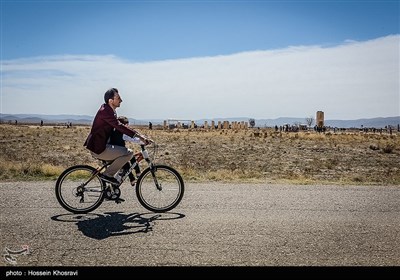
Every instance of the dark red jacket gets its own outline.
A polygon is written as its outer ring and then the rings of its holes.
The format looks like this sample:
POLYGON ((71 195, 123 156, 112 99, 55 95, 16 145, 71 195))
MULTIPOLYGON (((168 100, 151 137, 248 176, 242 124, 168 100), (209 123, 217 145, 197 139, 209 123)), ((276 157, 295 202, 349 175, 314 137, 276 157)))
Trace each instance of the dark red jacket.
POLYGON ((134 130, 129 128, 118 121, 117 116, 113 109, 107 104, 103 104, 98 111, 94 119, 90 133, 85 141, 84 146, 91 151, 97 154, 102 153, 105 149, 108 141, 114 129, 118 130, 118 131, 131 137, 133 137, 138 133, 134 130))

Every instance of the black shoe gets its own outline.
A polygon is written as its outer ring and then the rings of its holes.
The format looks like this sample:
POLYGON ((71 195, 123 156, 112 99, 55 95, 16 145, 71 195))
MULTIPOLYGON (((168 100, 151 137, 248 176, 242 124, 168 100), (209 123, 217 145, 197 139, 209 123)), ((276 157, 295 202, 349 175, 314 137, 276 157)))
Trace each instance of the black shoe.
POLYGON ((99 177, 104 181, 112 184, 118 186, 120 185, 120 183, 116 178, 107 176, 108 175, 100 174, 99 173, 99 177))

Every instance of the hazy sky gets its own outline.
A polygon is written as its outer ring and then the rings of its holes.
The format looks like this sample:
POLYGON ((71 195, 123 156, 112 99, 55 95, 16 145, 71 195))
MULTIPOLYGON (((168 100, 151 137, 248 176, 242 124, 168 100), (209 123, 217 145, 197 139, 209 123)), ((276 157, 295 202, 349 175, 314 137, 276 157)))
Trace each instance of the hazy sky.
POLYGON ((189 119, 231 117, 275 118, 280 117, 307 117, 319 110, 325 111, 325 119, 351 119, 400 115, 400 6, 399 1, 128 1, 37 1, 1 0, 1 113, 69 114, 94 115, 103 101, 104 92, 111 87, 119 88, 123 102, 117 113, 133 118, 174 118, 189 119))

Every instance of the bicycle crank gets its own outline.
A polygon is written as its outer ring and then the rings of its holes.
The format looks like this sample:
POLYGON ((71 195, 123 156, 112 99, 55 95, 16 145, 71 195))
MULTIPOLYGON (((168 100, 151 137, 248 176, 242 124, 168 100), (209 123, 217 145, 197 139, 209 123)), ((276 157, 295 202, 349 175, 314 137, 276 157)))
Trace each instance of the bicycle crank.
POLYGON ((121 192, 119 188, 117 187, 115 187, 114 190, 110 190, 112 189, 108 188, 105 193, 105 198, 109 200, 118 200, 121 194, 121 192))

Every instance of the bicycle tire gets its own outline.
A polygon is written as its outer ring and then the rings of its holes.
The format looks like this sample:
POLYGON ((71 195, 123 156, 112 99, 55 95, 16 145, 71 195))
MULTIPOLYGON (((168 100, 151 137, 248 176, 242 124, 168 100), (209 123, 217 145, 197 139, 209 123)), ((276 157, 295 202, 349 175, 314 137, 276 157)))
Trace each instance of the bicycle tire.
POLYGON ((55 191, 56 197, 60 205, 66 210, 75 214, 84 214, 93 211, 101 205, 104 199, 104 192, 105 186, 103 181, 97 176, 91 180, 88 181, 96 171, 94 167, 87 165, 77 165, 68 168, 59 175, 55 187, 55 191), (82 187, 85 182, 86 182, 86 186, 82 187))
POLYGON ((153 168, 147 167, 138 179, 136 187, 136 193, 139 203, 148 210, 157 213, 161 213, 169 211, 176 207, 182 200, 184 192, 184 182, 179 172, 170 166, 162 165, 154 165, 153 168), (162 190, 157 189, 152 173, 153 171, 159 184, 161 184, 162 190))

